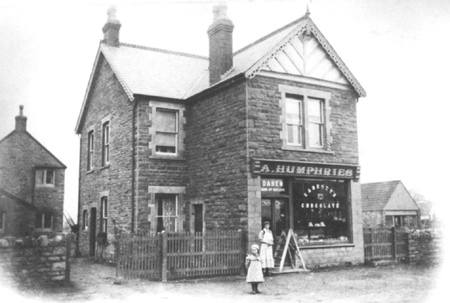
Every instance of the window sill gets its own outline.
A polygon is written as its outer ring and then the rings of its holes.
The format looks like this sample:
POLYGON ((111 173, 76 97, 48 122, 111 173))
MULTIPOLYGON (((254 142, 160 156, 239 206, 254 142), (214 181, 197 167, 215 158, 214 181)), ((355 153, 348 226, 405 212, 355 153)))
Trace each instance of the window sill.
POLYGON ((90 169, 92 170, 88 170, 86 173, 86 175, 91 174, 95 172, 95 169, 90 169))
POLYGON ((109 163, 105 165, 98 169, 101 171, 102 170, 109 169, 110 168, 110 164, 109 163))
POLYGON ((281 149, 283 150, 296 151, 312 153, 316 153, 331 154, 336 154, 332 151, 330 151, 322 149, 311 149, 313 148, 306 149, 302 147, 298 146, 294 146, 284 145, 281 149))
POLYGON ((36 188, 45 188, 50 189, 55 188, 55 185, 53 184, 49 185, 51 184, 46 185, 40 184, 38 185, 37 183, 36 188))
POLYGON ((156 154, 158 155, 153 155, 149 157, 149 159, 166 160, 183 161, 185 160, 185 158, 178 155, 160 155, 156 154))
POLYGON ((356 245, 353 243, 337 243, 333 244, 313 244, 299 245, 299 249, 326 249, 330 248, 331 249, 335 248, 348 247, 353 247, 356 245))

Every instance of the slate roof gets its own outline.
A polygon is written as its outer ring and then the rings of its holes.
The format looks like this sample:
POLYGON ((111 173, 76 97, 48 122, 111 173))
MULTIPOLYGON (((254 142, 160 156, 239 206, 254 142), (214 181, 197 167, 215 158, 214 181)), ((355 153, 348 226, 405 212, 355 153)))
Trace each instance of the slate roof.
POLYGON ((373 183, 369 183, 361 184, 362 207, 363 211, 377 211, 381 210, 385 207, 389 200, 392 194, 398 185, 402 181, 396 180, 392 181, 380 182, 373 183))
POLYGON ((39 153, 30 149, 22 148, 21 147, 22 151, 27 151, 31 154, 33 152, 35 157, 40 159, 39 162, 39 166, 46 167, 46 166, 50 167, 61 168, 66 169, 67 167, 54 155, 52 153, 27 131, 21 131, 13 130, 13 131, 0 140, 0 156, 4 153, 6 154, 11 153, 11 148, 13 147, 8 144, 15 145, 22 143, 27 142, 29 147, 34 143, 39 147, 40 151, 39 153), (19 136, 19 141, 14 140, 14 136, 19 136), (24 136, 21 140, 20 136, 24 136), (28 139, 29 141, 24 141, 28 139), (22 139, 25 138, 25 140, 22 139))
MULTIPOLYGON (((120 43, 119 48, 100 43, 93 69, 80 113, 77 122, 76 131, 80 132, 80 126, 86 105, 97 64, 101 55, 105 57, 131 101, 134 100, 134 95, 154 96, 184 100, 196 94, 209 88, 209 74, 208 70, 209 62, 207 57, 123 43, 120 43)), ((359 96, 365 96, 365 91, 332 47, 309 17, 306 15, 296 20, 237 51, 233 55, 233 67, 223 75, 221 81, 212 85, 215 86, 238 75, 245 73, 246 77, 253 77, 276 52, 280 51, 292 36, 298 34, 299 31, 307 30, 313 34, 324 49, 337 66, 359 96)))

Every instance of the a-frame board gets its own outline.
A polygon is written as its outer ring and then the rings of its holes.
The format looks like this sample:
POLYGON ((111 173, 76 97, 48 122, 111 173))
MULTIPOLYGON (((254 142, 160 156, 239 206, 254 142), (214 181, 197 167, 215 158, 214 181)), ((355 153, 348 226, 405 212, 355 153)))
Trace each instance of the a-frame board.
POLYGON ((286 257, 288 254, 292 265, 294 269, 299 269, 300 265, 298 261, 297 263, 296 257, 299 257, 303 271, 308 271, 305 264, 303 257, 300 250, 295 236, 292 229, 289 229, 286 239, 280 264, 279 269, 279 273, 283 272, 283 270, 284 264, 286 260, 286 257), (294 256, 292 255, 291 250, 294 250, 294 256))

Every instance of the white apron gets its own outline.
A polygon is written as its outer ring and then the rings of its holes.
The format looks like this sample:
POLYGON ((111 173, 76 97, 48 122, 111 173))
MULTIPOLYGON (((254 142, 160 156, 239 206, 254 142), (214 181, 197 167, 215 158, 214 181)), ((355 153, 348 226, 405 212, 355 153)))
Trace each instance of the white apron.
POLYGON ((262 268, 273 268, 274 266, 273 251, 273 247, 274 241, 272 231, 269 229, 264 229, 259 233, 259 238, 261 242, 260 251, 260 256, 262 263, 262 268))

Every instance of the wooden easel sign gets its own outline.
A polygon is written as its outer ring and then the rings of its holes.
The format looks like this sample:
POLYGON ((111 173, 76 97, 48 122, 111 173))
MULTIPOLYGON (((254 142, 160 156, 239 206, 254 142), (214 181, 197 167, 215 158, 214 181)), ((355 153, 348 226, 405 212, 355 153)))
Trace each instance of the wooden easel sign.
POLYGON ((298 245, 297 240, 292 229, 289 229, 285 242, 282 256, 279 268, 279 273, 283 272, 284 264, 286 260, 286 256, 288 256, 289 257, 292 269, 296 269, 300 270, 300 262, 298 262, 297 258, 299 258, 300 259, 302 268, 301 271, 309 271, 306 267, 304 260, 298 245), (291 252, 294 251, 294 254, 291 252))

